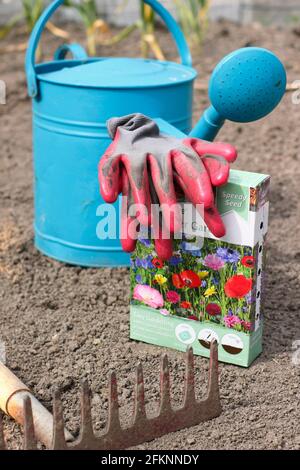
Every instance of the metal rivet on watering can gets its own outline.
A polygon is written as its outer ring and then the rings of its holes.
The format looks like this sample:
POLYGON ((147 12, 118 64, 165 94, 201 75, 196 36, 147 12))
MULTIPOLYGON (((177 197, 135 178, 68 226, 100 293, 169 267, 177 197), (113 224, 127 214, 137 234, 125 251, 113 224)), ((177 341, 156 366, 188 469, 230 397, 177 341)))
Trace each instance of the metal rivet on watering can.
POLYGON ((88 58, 81 47, 75 44, 62 46, 56 53, 52 62, 35 65, 35 55, 42 32, 51 15, 62 5, 64 0, 56 0, 47 8, 38 21, 31 36, 26 57, 26 70, 29 94, 33 99, 33 136, 35 183, 35 239, 37 248, 47 255, 64 262, 86 266, 129 266, 129 256, 122 251, 118 236, 118 204, 115 205, 117 226, 116 234, 104 240, 99 238, 98 225, 105 208, 99 194, 97 176, 98 160, 110 143, 105 123, 111 117, 139 112, 154 118, 162 118, 184 133, 191 132, 192 118, 193 83, 198 73, 191 67, 191 55, 183 34, 174 19, 162 5, 155 0, 146 0, 165 22, 175 40, 182 64, 152 60, 112 58, 88 58), (72 59, 65 58, 68 51, 73 55, 72 59))

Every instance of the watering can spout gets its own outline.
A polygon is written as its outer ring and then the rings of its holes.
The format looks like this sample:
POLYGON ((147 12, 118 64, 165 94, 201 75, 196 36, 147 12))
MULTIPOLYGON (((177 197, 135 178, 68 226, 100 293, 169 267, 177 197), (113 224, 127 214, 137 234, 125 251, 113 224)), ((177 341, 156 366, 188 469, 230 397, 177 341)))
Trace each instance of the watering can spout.
POLYGON ((225 122, 225 119, 217 112, 213 106, 210 106, 204 113, 201 119, 190 133, 190 137, 193 137, 210 141, 214 140, 221 128, 225 122))

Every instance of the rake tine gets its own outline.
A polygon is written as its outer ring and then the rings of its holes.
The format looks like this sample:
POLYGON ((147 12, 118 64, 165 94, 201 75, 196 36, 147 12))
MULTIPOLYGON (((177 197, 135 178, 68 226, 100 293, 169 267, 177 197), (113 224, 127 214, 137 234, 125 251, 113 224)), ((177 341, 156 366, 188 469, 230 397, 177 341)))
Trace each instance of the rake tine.
POLYGON ((110 373, 109 380, 109 410, 108 423, 107 430, 108 428, 108 433, 111 432, 115 433, 120 430, 121 426, 120 427, 119 407, 118 394, 117 379, 115 371, 110 373))
POLYGON ((192 346, 187 349, 186 356, 186 362, 185 385, 185 391, 184 408, 186 409, 190 407, 193 407, 196 401, 195 392, 195 387, 194 364, 194 358, 192 346))
POLYGON ((171 409, 170 385, 170 378, 169 363, 167 354, 163 354, 161 361, 160 384, 160 393, 161 397, 160 408, 160 415, 162 415, 170 411, 171 409))
POLYGON ((81 431, 80 442, 84 441, 88 442, 88 440, 94 437, 94 433, 93 429, 91 409, 91 398, 90 400, 91 392, 87 381, 86 380, 82 382, 81 401, 81 431))
POLYGON ((2 414, 0 414, 0 451, 6 450, 5 440, 4 438, 3 425, 3 421, 2 414))
POLYGON ((24 425, 24 450, 36 450, 37 448, 37 441, 36 443, 34 424, 32 410, 32 406, 30 397, 28 395, 24 397, 23 403, 24 425))
POLYGON ((141 363, 139 363, 136 370, 136 384, 135 401, 134 424, 139 423, 144 420, 146 420, 145 399, 144 377, 143 376, 143 368, 141 363))
POLYGON ((66 450, 67 448, 64 432, 64 426, 63 409, 61 397, 61 394, 59 390, 55 390, 53 400, 53 416, 54 420, 53 431, 53 442, 52 446, 53 450, 66 450))

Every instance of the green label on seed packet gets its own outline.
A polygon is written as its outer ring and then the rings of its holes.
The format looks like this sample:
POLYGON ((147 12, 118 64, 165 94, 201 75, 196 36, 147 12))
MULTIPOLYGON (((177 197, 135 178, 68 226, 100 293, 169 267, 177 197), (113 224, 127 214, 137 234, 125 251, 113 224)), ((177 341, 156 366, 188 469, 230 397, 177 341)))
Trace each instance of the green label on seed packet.
POLYGON ((162 346, 181 351, 186 351, 187 347, 193 347, 194 354, 209 357, 211 341, 218 341, 218 350, 219 360, 245 367, 249 366, 252 361, 261 351, 261 340, 262 330, 261 328, 251 336, 241 332, 231 331, 219 325, 213 325, 207 322, 201 323, 191 320, 170 316, 165 316, 156 310, 139 306, 131 306, 130 313, 130 335, 131 339, 138 340, 151 344, 162 346))
POLYGON ((237 212, 243 219, 248 220, 249 208, 249 199, 250 195, 249 188, 232 183, 228 183, 228 184, 222 187, 217 189, 217 206, 219 211, 222 215, 231 211, 237 212))

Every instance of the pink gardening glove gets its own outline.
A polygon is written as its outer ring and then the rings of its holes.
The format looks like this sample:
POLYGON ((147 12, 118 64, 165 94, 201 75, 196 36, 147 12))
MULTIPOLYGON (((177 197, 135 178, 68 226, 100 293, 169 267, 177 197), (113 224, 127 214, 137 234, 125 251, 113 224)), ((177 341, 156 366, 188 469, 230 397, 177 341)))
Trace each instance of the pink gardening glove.
POLYGON ((173 245, 173 238, 170 234, 182 231, 182 215, 177 200, 174 182, 179 185, 188 200, 195 205, 204 205, 204 220, 211 232, 219 238, 225 235, 225 227, 214 203, 214 187, 225 184, 228 180, 230 167, 229 163, 234 162, 237 156, 235 148, 229 144, 205 142, 194 138, 178 139, 171 136, 160 134, 157 124, 152 120, 140 113, 108 120, 108 129, 113 142, 102 157, 99 164, 99 179, 102 196, 105 202, 112 203, 116 201, 120 192, 126 197, 122 210, 121 238, 124 251, 129 252, 134 251, 137 239, 132 236, 131 224, 151 225, 154 230, 157 255, 164 260, 172 257, 173 245), (151 204, 160 204, 162 211, 162 217, 151 216, 151 204), (135 203, 139 209, 133 216, 129 214, 130 208, 135 203))

